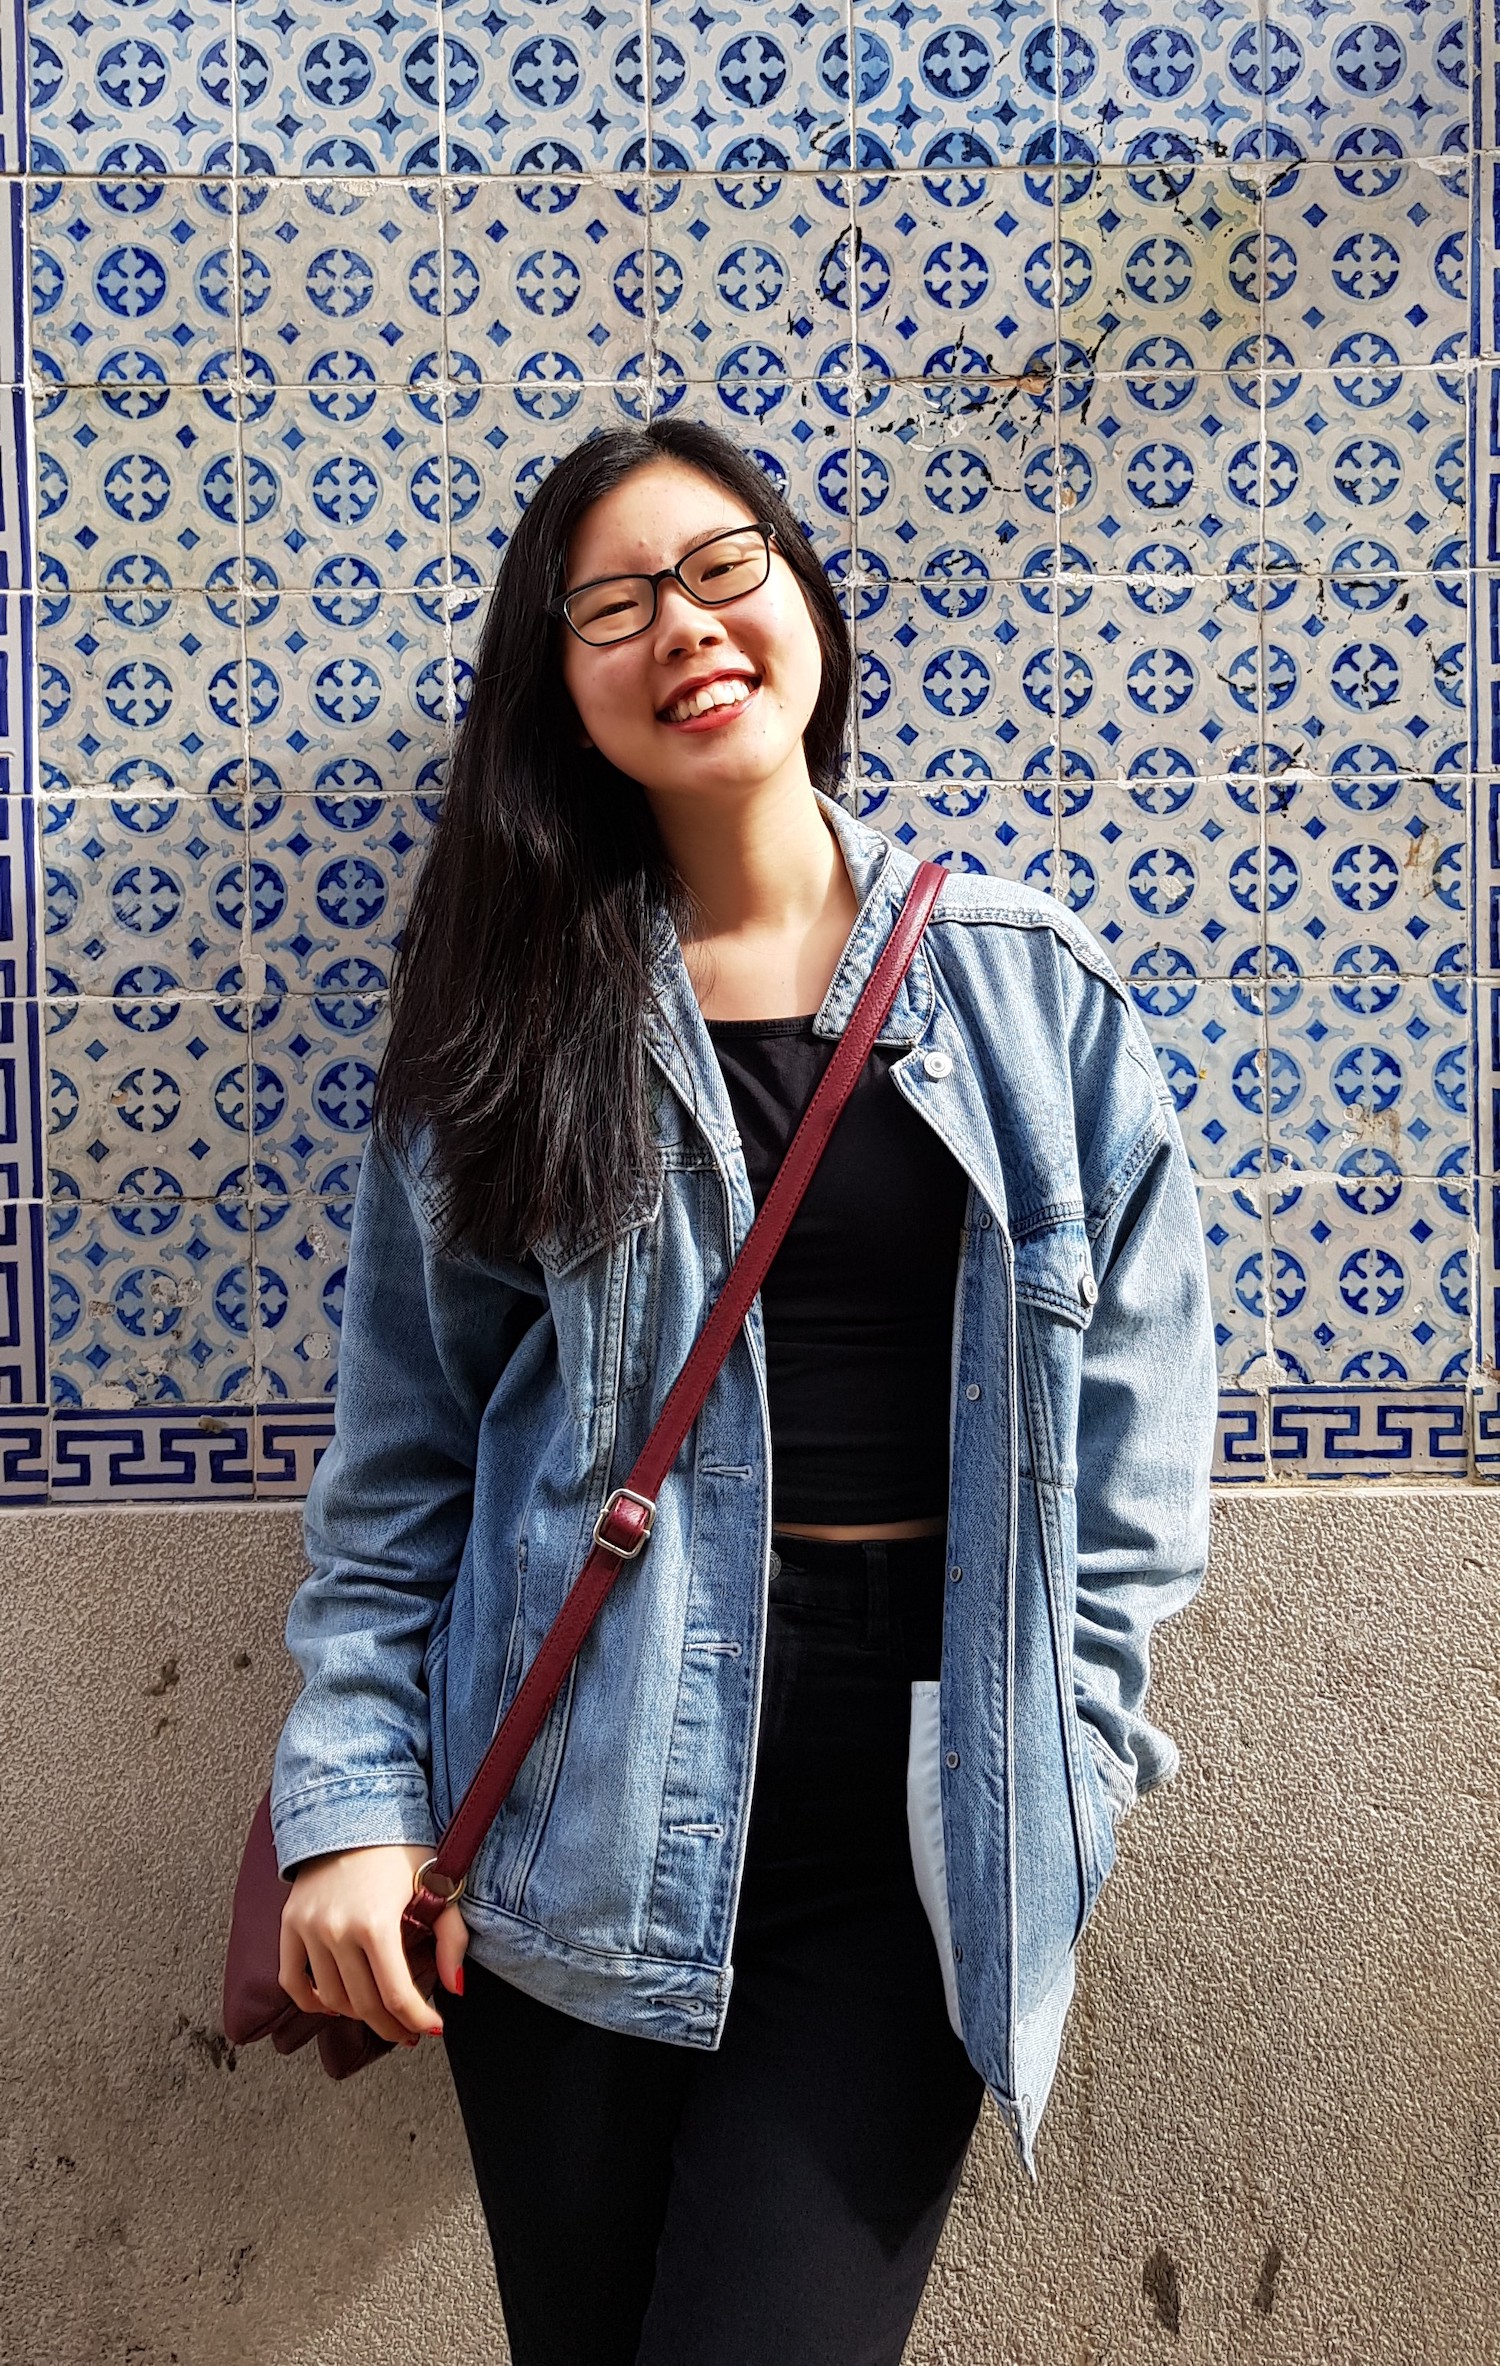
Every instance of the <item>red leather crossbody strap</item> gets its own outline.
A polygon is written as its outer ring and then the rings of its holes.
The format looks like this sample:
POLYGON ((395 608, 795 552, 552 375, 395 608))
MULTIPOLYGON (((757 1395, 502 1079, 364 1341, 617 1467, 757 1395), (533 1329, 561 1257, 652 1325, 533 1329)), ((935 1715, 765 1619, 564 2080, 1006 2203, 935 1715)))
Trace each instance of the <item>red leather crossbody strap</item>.
POLYGON ((443 1882, 443 1893, 422 1884, 407 1907, 404 1921, 430 1928, 460 1885, 623 1565, 639 1555, 650 1533, 657 1494, 752 1304, 898 991, 947 875, 940 866, 924 861, 918 868, 883 950, 785 1153, 744 1244, 623 1488, 615 1488, 596 1522, 594 1545, 424 1872, 443 1882))

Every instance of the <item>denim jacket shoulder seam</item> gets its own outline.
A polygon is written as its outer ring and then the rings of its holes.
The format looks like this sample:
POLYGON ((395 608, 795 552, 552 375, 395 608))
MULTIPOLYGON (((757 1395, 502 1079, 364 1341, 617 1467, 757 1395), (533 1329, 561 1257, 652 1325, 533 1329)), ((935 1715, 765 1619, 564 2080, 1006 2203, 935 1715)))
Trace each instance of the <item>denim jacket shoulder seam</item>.
POLYGON ((935 928, 951 925, 991 925, 1051 932, 1076 960, 1127 1002, 1126 986, 1106 954, 1077 932, 1067 912, 1025 908, 998 902, 965 906, 957 901, 950 905, 941 900, 928 926, 935 928))

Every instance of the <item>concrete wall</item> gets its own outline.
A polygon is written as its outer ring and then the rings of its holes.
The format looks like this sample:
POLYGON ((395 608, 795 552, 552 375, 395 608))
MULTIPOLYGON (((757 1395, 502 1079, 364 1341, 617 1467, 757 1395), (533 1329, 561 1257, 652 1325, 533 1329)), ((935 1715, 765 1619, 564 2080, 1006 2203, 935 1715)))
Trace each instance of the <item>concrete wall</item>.
MULTIPOLYGON (((984 2124, 908 2356, 919 2366, 1137 2366, 1137 2362, 1487 2366, 1500 2352, 1500 2087, 1496 2035, 1500 1665, 1493 1611, 1500 1500, 1492 1491, 1369 1488, 1356 1493, 1264 1490, 1217 1499, 1211 1578, 1196 1608, 1161 1640, 1157 1697, 1185 1752, 1181 1779, 1125 1826, 1121 1862, 1097 1916, 1032 2195, 984 2124)), ((217 2026, 221 1953, 238 1844, 295 1678, 280 1641, 284 1605, 301 1567, 296 1508, 10 1514, 2 1525, 11 1648, 0 1807, 10 1931, 1 2096, 8 2231, 0 2250, 0 2353, 22 2366, 500 2366, 504 2339, 456 2110, 438 2047, 333 2086, 309 2058, 227 2049, 217 2026)))

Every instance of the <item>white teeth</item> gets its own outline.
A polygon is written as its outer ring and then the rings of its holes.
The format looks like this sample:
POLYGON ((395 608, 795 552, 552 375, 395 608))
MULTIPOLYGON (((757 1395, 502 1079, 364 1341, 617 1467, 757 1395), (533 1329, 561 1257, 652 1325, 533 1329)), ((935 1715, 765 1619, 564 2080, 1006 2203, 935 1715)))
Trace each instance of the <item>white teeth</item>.
POLYGON ((696 693, 678 702, 668 711, 666 719, 671 722, 681 722, 706 712, 715 707, 743 703, 751 693, 752 685, 742 679, 726 679, 705 686, 696 693))

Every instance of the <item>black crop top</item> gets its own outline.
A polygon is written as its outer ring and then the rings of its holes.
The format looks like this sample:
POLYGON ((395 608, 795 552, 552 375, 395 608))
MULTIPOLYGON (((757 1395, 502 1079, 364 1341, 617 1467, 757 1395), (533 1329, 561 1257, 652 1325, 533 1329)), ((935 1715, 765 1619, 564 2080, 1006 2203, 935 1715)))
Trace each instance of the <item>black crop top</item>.
MULTIPOLYGON (((965 1173, 887 1075, 901 1047, 876 1046, 853 1090, 762 1287, 772 1454, 772 1520, 817 1524, 883 1523, 946 1514, 952 1320, 967 1183, 965 1173)), ((758 1210, 837 1040, 815 1037, 809 1018, 707 1022, 740 1132, 755 1206, 758 1210)))

